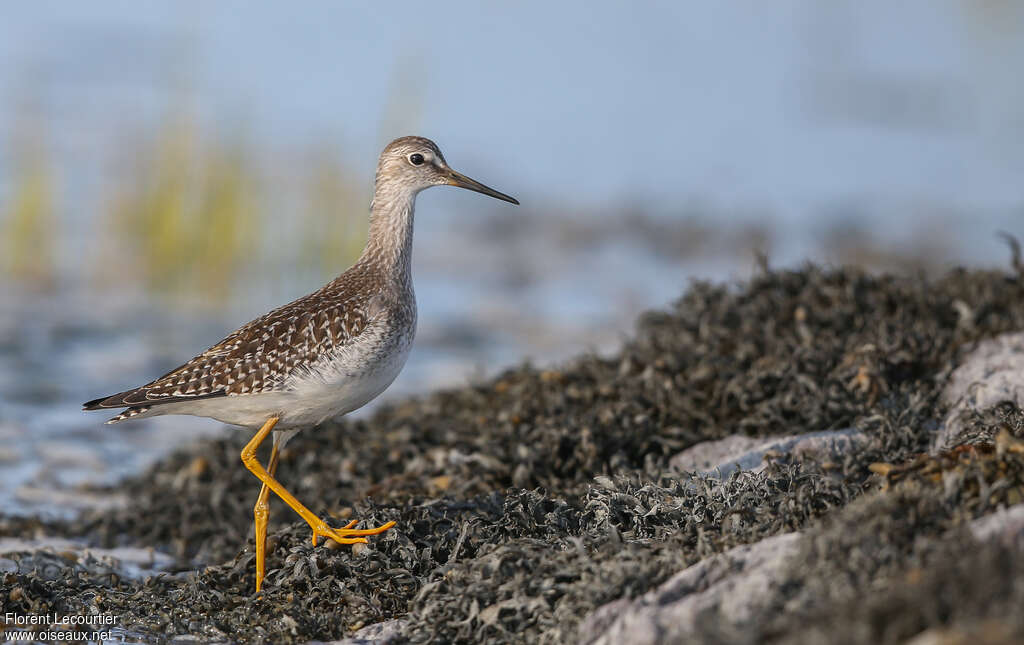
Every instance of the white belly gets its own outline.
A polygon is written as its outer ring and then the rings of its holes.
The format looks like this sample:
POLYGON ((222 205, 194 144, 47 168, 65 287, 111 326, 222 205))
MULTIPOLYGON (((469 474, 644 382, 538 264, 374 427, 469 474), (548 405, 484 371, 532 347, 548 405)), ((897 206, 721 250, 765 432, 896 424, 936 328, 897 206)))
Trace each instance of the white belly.
POLYGON ((292 382, 289 387, 295 392, 296 398, 294 407, 285 411, 282 420, 287 426, 315 424, 360 408, 383 392, 396 378, 405 364, 412 345, 413 335, 412 331, 383 345, 375 352, 341 351, 329 361, 292 382))
POLYGON ((340 348, 331 356, 292 376, 280 390, 255 394, 221 397, 155 406, 150 414, 187 414, 213 418, 225 423, 253 428, 261 426, 270 416, 280 416, 277 428, 284 429, 317 424, 360 408, 383 392, 395 379, 406 362, 413 341, 415 326, 398 334, 382 324, 367 328, 359 337, 359 342, 340 348))

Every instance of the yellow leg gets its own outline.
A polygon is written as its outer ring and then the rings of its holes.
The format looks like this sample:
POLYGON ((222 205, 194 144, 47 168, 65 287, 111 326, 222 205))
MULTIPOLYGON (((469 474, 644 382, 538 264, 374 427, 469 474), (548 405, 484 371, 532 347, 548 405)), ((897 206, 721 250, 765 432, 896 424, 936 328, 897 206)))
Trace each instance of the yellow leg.
MULTIPOLYGON (((312 541, 315 547, 319 536, 325 536, 341 544, 366 543, 365 536, 379 534, 393 527, 396 523, 392 521, 376 528, 359 530, 350 528, 357 522, 351 522, 343 528, 333 529, 303 505, 274 478, 258 461, 255 452, 280 419, 272 416, 241 451, 241 459, 244 465, 271 490, 286 503, 309 524, 313 532, 312 541)), ((263 579, 259 578, 258 587, 263 579)), ((257 545, 261 540, 257 539, 257 545)))
MULTIPOLYGON (((269 499, 270 488, 264 482, 253 510, 254 514, 255 550, 256 554, 256 591, 259 592, 265 575, 265 561, 267 530, 269 515, 269 499)), ((267 469, 268 474, 271 478, 275 475, 279 458, 278 443, 274 443, 267 469)))

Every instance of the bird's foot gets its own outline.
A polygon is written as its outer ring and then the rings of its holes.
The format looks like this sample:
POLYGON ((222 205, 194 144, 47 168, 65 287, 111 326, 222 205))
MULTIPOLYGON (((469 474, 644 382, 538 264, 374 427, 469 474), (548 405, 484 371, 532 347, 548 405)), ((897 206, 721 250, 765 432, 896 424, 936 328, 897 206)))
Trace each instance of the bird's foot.
POLYGON ((317 546, 319 537, 323 536, 341 544, 367 543, 365 536, 380 534, 395 526, 397 522, 391 521, 379 527, 368 529, 353 529, 359 520, 353 520, 343 527, 336 529, 330 528, 323 520, 319 520, 315 523, 311 523, 312 533, 312 546, 317 546))

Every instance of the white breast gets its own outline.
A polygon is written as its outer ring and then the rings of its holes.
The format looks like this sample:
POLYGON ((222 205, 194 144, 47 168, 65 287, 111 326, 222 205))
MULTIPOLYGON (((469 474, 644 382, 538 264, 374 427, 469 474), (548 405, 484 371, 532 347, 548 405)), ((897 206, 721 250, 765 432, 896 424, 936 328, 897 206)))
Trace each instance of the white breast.
POLYGON ((397 377, 405 363, 412 345, 415 329, 397 330, 382 322, 372 324, 359 335, 358 341, 338 349, 330 356, 304 370, 285 385, 293 396, 292 405, 283 412, 282 422, 290 426, 313 424, 356 410, 381 394, 397 377))

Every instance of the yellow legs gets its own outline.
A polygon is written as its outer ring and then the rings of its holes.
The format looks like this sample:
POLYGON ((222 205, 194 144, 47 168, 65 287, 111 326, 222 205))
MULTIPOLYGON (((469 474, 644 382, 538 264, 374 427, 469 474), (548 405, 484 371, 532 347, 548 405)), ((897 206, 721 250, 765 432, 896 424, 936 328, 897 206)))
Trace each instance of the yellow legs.
POLYGON ((393 521, 372 529, 352 529, 357 520, 351 522, 343 528, 333 529, 303 505, 274 478, 279 456, 278 446, 275 441, 267 470, 258 462, 255 452, 280 419, 272 416, 242 450, 241 457, 243 464, 264 483, 254 509, 257 568, 256 591, 260 591, 265 571, 265 549, 269 506, 268 499, 270 490, 283 500, 310 525, 313 532, 311 541, 315 547, 321 535, 341 544, 367 543, 364 536, 380 534, 396 525, 393 521))
MULTIPOLYGON (((254 508, 255 530, 256 572, 256 591, 259 592, 265 573, 265 555, 267 531, 269 516, 269 499, 270 487, 264 482, 254 508)), ((277 468, 279 456, 279 446, 275 440, 267 468, 267 472, 270 477, 274 477, 277 468)))

